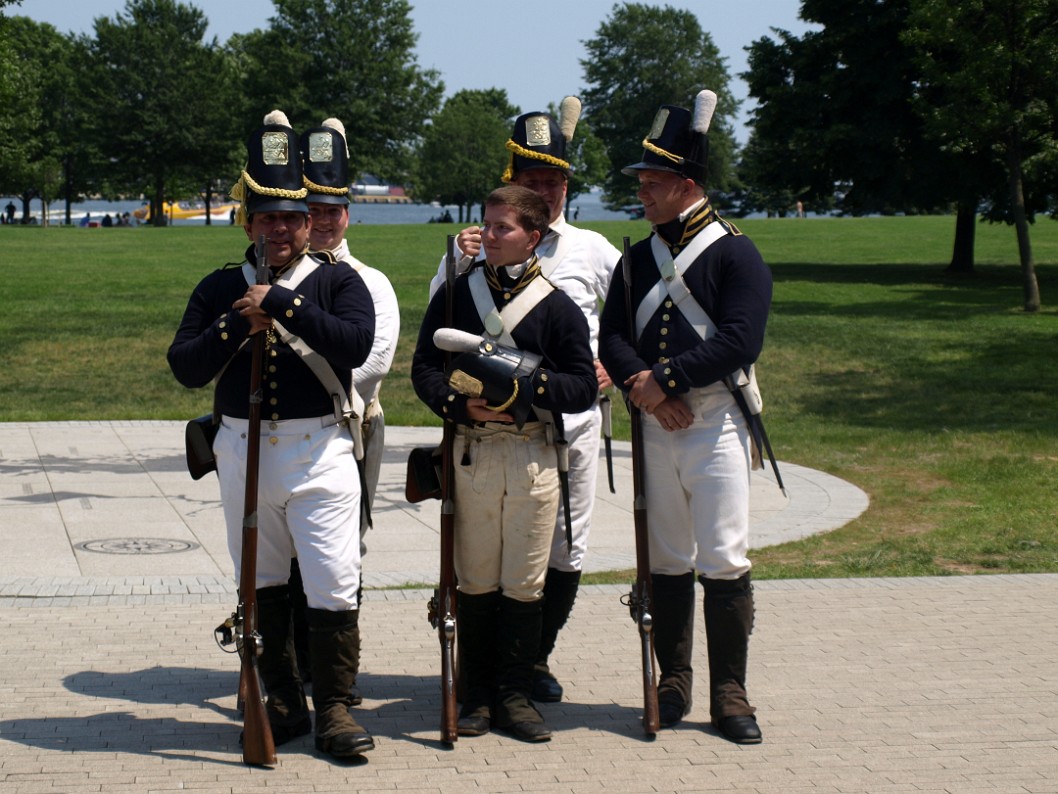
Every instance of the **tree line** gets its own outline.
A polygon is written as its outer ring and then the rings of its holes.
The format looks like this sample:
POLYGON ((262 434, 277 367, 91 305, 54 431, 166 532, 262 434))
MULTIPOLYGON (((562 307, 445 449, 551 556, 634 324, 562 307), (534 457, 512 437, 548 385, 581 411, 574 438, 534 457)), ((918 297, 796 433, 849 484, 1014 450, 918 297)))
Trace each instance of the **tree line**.
MULTIPOLYGON (((798 201, 812 211, 841 214, 952 213, 954 221, 951 270, 973 271, 973 232, 978 218, 1012 224, 1017 237, 1026 311, 1040 308, 1028 227, 1039 214, 1058 215, 1058 0, 801 0, 800 17, 812 27, 800 37, 779 29, 747 46, 751 136, 740 150, 733 134, 735 112, 727 63, 695 13, 668 6, 618 3, 583 45, 584 114, 574 141, 569 199, 598 185, 610 210, 635 208, 635 182, 618 168, 639 158, 642 138, 661 102, 685 105, 705 86, 722 96, 710 133, 710 195, 725 214, 787 214, 798 201)), ((243 163, 243 141, 269 109, 282 108, 299 130, 337 115, 346 125, 354 171, 406 186, 415 199, 458 206, 466 218, 494 185, 506 162, 504 143, 519 112, 500 87, 459 91, 445 101, 442 76, 417 64, 408 0, 276 0, 267 26, 220 42, 205 38, 208 21, 198 8, 173 0, 129 0, 121 14, 96 19, 92 35, 62 35, 51 26, 16 16, 18 0, 0 0, 0 138, 0 193, 21 196, 26 216, 31 201, 147 196, 156 222, 163 222, 162 201, 204 194, 208 202, 224 194, 243 163)))

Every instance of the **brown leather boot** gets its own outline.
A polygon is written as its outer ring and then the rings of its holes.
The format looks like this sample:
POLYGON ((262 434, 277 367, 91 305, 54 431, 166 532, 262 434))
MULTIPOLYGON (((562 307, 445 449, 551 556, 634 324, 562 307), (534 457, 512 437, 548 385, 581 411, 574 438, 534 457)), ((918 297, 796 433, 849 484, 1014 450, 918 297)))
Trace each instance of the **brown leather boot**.
POLYGON ((350 692, 357 673, 360 647, 357 610, 338 612, 309 608, 309 633, 311 662, 313 673, 312 699, 316 714, 316 733, 315 744, 317 749, 339 759, 354 757, 374 748, 374 741, 368 732, 354 720, 349 711, 353 704, 350 692))
POLYGON ((755 744, 762 742, 762 735, 756 720, 754 708, 750 705, 745 687, 748 656, 748 644, 754 621, 753 590, 748 572, 736 580, 716 580, 699 577, 704 589, 704 610, 710 673, 710 712, 712 724, 729 740, 741 744, 755 744))

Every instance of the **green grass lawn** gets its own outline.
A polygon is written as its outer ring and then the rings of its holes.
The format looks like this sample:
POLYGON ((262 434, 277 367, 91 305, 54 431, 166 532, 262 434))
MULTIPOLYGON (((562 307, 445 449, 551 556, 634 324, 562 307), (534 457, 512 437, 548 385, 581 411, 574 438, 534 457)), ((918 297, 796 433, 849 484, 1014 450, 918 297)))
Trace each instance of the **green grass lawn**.
MULTIPOLYGON (((872 505, 862 517, 835 532, 755 553, 755 575, 762 578, 1058 571, 1058 541, 1054 530, 1058 504, 1058 379, 1053 362, 1058 326, 1058 225, 1044 220, 1031 228, 1044 309, 1032 315, 1021 312, 1021 283, 1014 232, 1006 227, 977 226, 977 275, 957 278, 943 273, 952 245, 954 217, 905 218, 752 220, 738 224, 757 244, 775 274, 774 304, 759 372, 769 433, 779 459, 817 468, 851 481, 869 493, 872 505)), ((179 387, 167 369, 165 353, 191 290, 200 278, 225 262, 241 260, 247 241, 240 228, 220 226, 155 229, 0 228, 0 262, 5 276, 0 421, 187 418, 210 410, 209 390, 192 392, 179 387)), ((401 301, 402 331, 395 367, 384 388, 387 419, 391 424, 438 424, 414 397, 408 378, 411 351, 427 298, 427 284, 444 250, 448 226, 354 226, 349 233, 351 249, 364 261, 387 272, 401 301)), ((619 245, 622 235, 643 238, 649 226, 639 221, 586 224, 619 245)), ((627 434, 623 410, 617 409, 616 433, 627 434)))

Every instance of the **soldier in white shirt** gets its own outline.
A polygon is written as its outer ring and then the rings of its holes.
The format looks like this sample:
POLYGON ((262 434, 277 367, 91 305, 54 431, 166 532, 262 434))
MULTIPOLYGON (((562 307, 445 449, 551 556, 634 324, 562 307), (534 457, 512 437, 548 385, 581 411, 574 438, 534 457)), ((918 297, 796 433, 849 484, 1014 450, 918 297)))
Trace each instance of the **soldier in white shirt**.
MULTIPOLYGON (((385 421, 379 398, 382 381, 392 366, 399 334, 399 309, 394 289, 384 273, 361 262, 350 253, 345 235, 349 221, 349 159, 344 126, 339 119, 329 118, 318 127, 302 133, 299 141, 304 163, 304 179, 308 194, 307 201, 313 224, 309 239, 310 250, 327 252, 356 271, 370 291, 375 311, 374 337, 368 359, 353 371, 353 385, 363 405, 357 409, 362 419, 361 431, 363 455, 359 465, 362 478, 363 507, 360 528, 361 557, 366 553, 365 535, 368 529, 383 456, 385 429, 385 421)), ((309 675, 307 630, 301 611, 295 611, 295 642, 303 678, 309 675)), ((296 559, 292 561, 291 582, 295 603, 302 597, 299 566, 296 559)), ((352 696, 354 703, 359 704, 363 697, 354 685, 352 696)))

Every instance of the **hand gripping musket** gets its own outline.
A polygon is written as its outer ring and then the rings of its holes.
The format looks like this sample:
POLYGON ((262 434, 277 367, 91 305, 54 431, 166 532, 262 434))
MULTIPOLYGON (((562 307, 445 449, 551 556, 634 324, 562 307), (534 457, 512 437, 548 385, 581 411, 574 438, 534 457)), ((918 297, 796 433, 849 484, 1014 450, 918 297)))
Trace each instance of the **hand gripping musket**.
MULTIPOLYGON (((429 604, 429 618, 433 627, 437 629, 441 650, 441 741, 447 743, 457 742, 457 724, 455 644, 456 638, 456 578, 454 566, 455 498, 454 477, 454 457, 455 427, 452 421, 444 421, 442 448, 440 543, 440 573, 439 584, 429 604)), ((445 267, 445 325, 452 327, 456 262, 454 236, 448 235, 445 267)), ((452 353, 445 351, 445 371, 450 369, 452 353)))
MULTIPOLYGON (((250 381, 249 414, 247 433, 247 450, 239 591, 240 602, 232 618, 216 630, 221 645, 230 644, 234 640, 241 657, 239 696, 244 721, 242 742, 244 763, 254 765, 274 765, 277 761, 274 742, 265 707, 258 670, 258 658, 263 648, 263 641, 256 628, 258 623, 256 589, 258 522, 257 512, 263 365, 267 335, 264 330, 254 335, 250 381)), ((263 234, 258 240, 256 248, 256 284, 268 284, 267 241, 263 234)))
MULTIPOLYGON (((626 405, 630 415, 634 503, 633 508, 636 555, 636 581, 625 603, 629 606, 632 617, 638 626, 641 642, 642 672, 644 699, 643 727, 648 736, 654 736, 659 730, 659 711, 654 662, 652 603, 652 581, 650 569, 648 537, 648 522, 644 478, 645 470, 643 433, 641 411, 626 397, 626 405)), ((632 274, 629 237, 625 237, 623 243, 622 272, 624 280, 624 295, 630 342, 634 348, 638 348, 634 308, 632 304, 632 274)))

